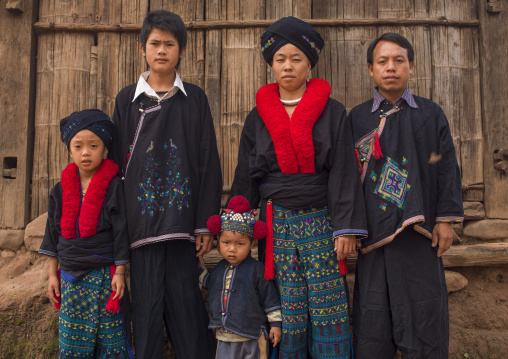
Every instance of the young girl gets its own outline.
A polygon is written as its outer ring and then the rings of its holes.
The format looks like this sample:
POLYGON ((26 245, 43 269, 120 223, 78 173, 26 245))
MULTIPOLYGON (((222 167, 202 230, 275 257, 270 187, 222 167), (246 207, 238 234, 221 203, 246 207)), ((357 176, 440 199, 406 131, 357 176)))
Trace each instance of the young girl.
POLYGON ((119 302, 125 291, 124 265, 128 263, 129 247, 122 182, 117 176, 118 166, 106 157, 113 138, 114 126, 108 116, 99 110, 86 110, 74 113, 60 121, 61 139, 67 146, 74 163, 69 164, 62 172, 62 180, 53 187, 50 194, 48 208, 48 217, 45 235, 38 253, 50 256, 48 293, 51 300, 59 311, 59 358, 81 357, 108 358, 134 358, 126 339, 119 302))
POLYGON ((209 328, 215 329, 216 337, 218 341, 216 359, 266 359, 268 351, 267 336, 276 347, 281 338, 281 319, 280 300, 273 281, 264 280, 264 267, 262 263, 252 258, 250 254, 254 239, 262 239, 266 234, 266 225, 260 221, 256 221, 254 211, 250 211, 250 204, 244 196, 237 196, 232 198, 221 216, 217 215, 211 217, 208 221, 208 228, 214 235, 219 235, 218 246, 219 252, 224 258, 209 275, 205 274, 202 285, 209 290, 209 307, 211 316, 209 328))

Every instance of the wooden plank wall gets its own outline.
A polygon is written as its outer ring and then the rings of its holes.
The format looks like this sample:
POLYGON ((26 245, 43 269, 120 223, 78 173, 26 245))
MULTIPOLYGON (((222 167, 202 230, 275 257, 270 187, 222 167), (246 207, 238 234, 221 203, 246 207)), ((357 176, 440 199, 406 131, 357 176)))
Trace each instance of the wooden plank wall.
POLYGON ((34 110, 31 100, 33 91, 35 64, 35 33, 32 29, 32 25, 36 17, 36 13, 32 2, 21 2, 18 12, 11 12, 7 10, 8 0, 0 0, 0 66, 2 70, 0 78, 0 100, 2 112, 0 123, 0 229, 23 229, 29 218, 29 194, 30 172, 32 164, 33 142, 33 125, 32 121, 34 110))
MULTIPOLYGON (((332 96, 345 104, 348 109, 370 98, 373 85, 366 68, 366 52, 370 42, 383 33, 389 31, 400 32, 412 42, 415 48, 415 69, 410 82, 410 90, 415 94, 433 99, 442 106, 449 119, 465 186, 483 183, 483 154, 478 35, 477 27, 454 27, 446 25, 373 26, 322 26, 318 28, 326 42, 320 61, 311 76, 325 78, 332 86, 332 96)), ((41 69, 45 69, 44 76, 48 78, 39 87, 37 99, 41 113, 37 112, 38 133, 36 143, 41 149, 34 163, 34 197, 32 209, 32 218, 45 211, 47 192, 58 179, 60 172, 67 160, 65 149, 58 141, 56 125, 61 117, 88 104, 96 106, 112 115, 115 95, 122 87, 135 82, 146 65, 139 51, 138 33, 100 32, 96 35, 75 33, 40 33, 39 50, 47 54, 39 59, 41 69), (78 50, 86 61, 81 67, 90 81, 79 80, 78 71, 72 68, 75 62, 63 65, 62 70, 49 66, 59 59, 70 59, 78 50), (56 50, 54 44, 61 37, 74 39, 72 44, 56 50), (64 94, 66 107, 58 105, 58 94, 64 94), (54 51, 47 52, 52 43, 54 51), (69 80, 72 84, 67 85, 62 82, 69 80), (57 78, 57 73, 66 74, 57 78)), ((188 1, 166 0, 141 0, 134 2, 124 0, 79 2, 83 8, 67 12, 69 17, 58 18, 49 16, 52 0, 41 0, 40 21, 75 22, 95 21, 102 24, 139 24, 148 9, 162 8, 179 13, 185 21, 244 20, 272 20, 291 15, 306 19, 384 19, 389 18, 475 20, 478 12, 476 0, 361 0, 352 2, 341 0, 192 0, 188 1), (80 14, 95 14, 72 16, 76 12, 80 14)), ((260 86, 273 81, 272 69, 264 63, 260 49, 260 37, 265 27, 225 28, 190 29, 187 50, 179 71, 184 80, 199 85, 207 92, 213 116, 222 163, 225 191, 230 188, 236 164, 238 147, 242 126, 246 116, 255 104, 255 93, 260 86)), ((483 200, 483 191, 466 191, 466 200, 483 200)), ((58 14, 66 13, 59 8, 58 14)))

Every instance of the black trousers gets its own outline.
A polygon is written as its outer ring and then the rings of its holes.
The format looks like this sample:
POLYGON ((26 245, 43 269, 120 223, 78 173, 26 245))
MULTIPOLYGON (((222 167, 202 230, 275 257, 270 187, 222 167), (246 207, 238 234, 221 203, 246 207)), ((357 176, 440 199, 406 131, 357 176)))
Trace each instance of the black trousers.
POLYGON ((398 349, 402 352, 404 359, 448 359, 449 332, 448 299, 442 260, 437 257, 437 248, 431 248, 431 240, 410 228, 403 231, 392 242, 364 255, 358 255, 354 293, 353 318, 354 350, 356 359, 393 359, 398 349))
POLYGON ((212 331, 207 328, 209 320, 198 284, 198 272, 195 245, 187 240, 171 240, 158 243, 145 245, 131 251, 131 286, 134 346, 137 359, 159 359, 163 357, 163 332, 165 323, 167 332, 177 359, 202 359, 215 358, 215 341, 212 331))

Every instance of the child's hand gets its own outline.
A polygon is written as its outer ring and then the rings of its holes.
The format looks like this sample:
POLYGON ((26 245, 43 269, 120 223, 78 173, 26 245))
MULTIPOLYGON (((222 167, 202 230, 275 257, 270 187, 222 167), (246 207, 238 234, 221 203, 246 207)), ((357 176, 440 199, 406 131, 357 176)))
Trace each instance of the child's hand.
POLYGON ((124 276, 114 274, 112 280, 111 285, 112 291, 116 291, 116 295, 113 298, 113 300, 118 299, 120 300, 123 297, 125 289, 125 280, 124 276))
POLYGON ((273 344, 273 348, 274 347, 281 341, 281 328, 279 327, 271 327, 270 331, 269 336, 270 339, 273 344))
POLYGON ((58 303, 58 301, 56 297, 60 297, 59 281, 57 276, 55 275, 53 276, 49 276, 48 291, 48 293, 50 301, 54 304, 58 303))

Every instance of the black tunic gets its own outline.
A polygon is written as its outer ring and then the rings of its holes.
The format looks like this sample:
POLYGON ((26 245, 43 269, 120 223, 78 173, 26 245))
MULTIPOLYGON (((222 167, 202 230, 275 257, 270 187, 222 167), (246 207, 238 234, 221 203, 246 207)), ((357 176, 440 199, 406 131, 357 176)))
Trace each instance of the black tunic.
MULTIPOLYGON (((117 177, 112 180, 107 190, 105 199, 100 212, 97 225, 97 234, 101 234, 110 231, 113 237, 114 255, 114 262, 118 265, 129 263, 129 243, 127 237, 127 227, 123 189, 122 181, 117 177)), ((38 253, 56 257, 58 256, 58 249, 59 239, 61 235, 62 201, 62 186, 59 181, 52 189, 50 193, 48 207, 48 217, 44 237, 38 253)))
POLYGON ((237 166, 230 196, 243 195, 248 199, 252 207, 256 208, 261 200, 273 199, 273 202, 287 208, 302 208, 328 205, 334 228, 334 236, 346 234, 366 235, 365 212, 361 187, 357 172, 353 140, 350 123, 346 116, 345 107, 336 100, 328 99, 325 107, 312 129, 312 141, 315 153, 314 158, 315 173, 311 174, 296 173, 292 174, 282 174, 277 158, 271 136, 256 107, 247 116, 241 137, 237 166), (269 192, 280 194, 284 199, 280 202, 273 198, 262 198, 261 186, 280 186, 269 192), (316 178, 316 183, 310 184, 316 178))
MULTIPOLYGON (((448 122, 441 108, 433 101, 417 96, 413 96, 418 108, 412 108, 403 100, 400 111, 388 115, 379 140, 382 156, 378 160, 371 155, 363 182, 363 188, 366 205, 369 237, 362 239, 362 253, 366 253, 393 240, 406 226, 414 226, 415 230, 432 239, 433 226, 438 222, 460 222, 463 218, 463 209, 460 173, 448 122)), ((380 123, 381 110, 385 113, 394 106, 383 103, 377 111, 372 113, 373 99, 353 108, 348 116, 352 124, 356 147, 363 160, 368 148, 360 143, 367 144, 380 123)))
POLYGON ((117 96, 113 119, 116 129, 116 135, 111 152, 111 157, 120 167, 124 177, 125 194, 131 249, 147 244, 177 238, 193 239, 195 234, 208 232, 206 225, 208 218, 219 212, 222 187, 221 170, 212 118, 206 96, 200 88, 188 83, 184 83, 187 96, 179 90, 174 96, 162 101, 152 99, 143 94, 133 102, 136 84, 125 87, 117 96))

